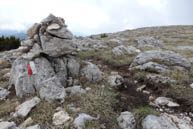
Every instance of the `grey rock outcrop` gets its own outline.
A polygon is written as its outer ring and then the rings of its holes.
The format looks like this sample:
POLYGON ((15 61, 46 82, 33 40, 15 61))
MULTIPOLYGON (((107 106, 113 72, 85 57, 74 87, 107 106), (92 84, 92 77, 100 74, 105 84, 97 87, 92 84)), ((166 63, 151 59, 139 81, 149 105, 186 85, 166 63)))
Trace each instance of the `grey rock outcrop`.
POLYGON ((191 129, 193 128, 192 124, 191 119, 187 117, 181 118, 179 116, 175 115, 171 115, 164 113, 159 116, 160 117, 153 115, 149 115, 144 119, 142 123, 143 129, 191 129))
POLYGON ((28 101, 27 101, 16 107, 16 111, 13 116, 16 117, 20 116, 21 117, 26 117, 33 107, 34 107, 38 104, 40 103, 40 99, 38 97, 34 97, 34 98, 28 101))
POLYGON ((120 128, 125 129, 134 129, 136 125, 136 122, 134 116, 131 112, 125 111, 126 112, 121 112, 120 116, 117 118, 118 123, 120 128))
POLYGON ((136 39, 138 43, 138 48, 158 48, 163 46, 165 44, 161 41, 157 40, 152 37, 140 37, 136 39))
POLYGON ((152 71, 155 71, 159 73, 159 72, 163 72, 167 71, 167 67, 173 67, 171 68, 181 67, 183 69, 187 69, 188 71, 191 67, 191 65, 189 61, 185 58, 179 54, 172 51, 162 50, 153 50, 149 51, 146 51, 142 53, 139 54, 134 60, 130 66, 130 68, 136 68, 144 70, 148 69, 152 71), (151 63, 147 65, 150 61, 151 63))

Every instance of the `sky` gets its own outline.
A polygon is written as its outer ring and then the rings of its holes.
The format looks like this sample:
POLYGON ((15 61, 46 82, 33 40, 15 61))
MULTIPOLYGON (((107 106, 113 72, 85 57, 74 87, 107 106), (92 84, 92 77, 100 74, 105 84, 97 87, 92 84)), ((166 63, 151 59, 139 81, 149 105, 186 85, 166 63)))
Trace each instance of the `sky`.
POLYGON ((143 27, 155 26, 174 25, 193 25, 193 0, 0 0, 0 30, 6 29, 22 31, 27 29, 36 22, 41 22, 42 19, 46 17, 51 13, 56 16, 64 18, 65 22, 68 26, 68 29, 75 34, 82 35, 87 35, 101 33, 115 32, 124 30, 129 29, 133 29, 143 27))

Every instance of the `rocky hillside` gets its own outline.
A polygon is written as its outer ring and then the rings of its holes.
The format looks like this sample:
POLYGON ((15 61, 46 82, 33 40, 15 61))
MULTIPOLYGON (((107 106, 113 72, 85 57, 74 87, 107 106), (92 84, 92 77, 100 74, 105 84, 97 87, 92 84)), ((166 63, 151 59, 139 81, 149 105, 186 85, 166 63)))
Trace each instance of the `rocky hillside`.
POLYGON ((193 26, 177 26, 157 27, 143 28, 113 33, 94 35, 86 37, 75 37, 67 28, 64 19, 51 14, 39 23, 35 23, 27 32, 28 36, 25 40, 21 41, 21 47, 17 49, 0 53, 0 129, 193 129, 193 26))

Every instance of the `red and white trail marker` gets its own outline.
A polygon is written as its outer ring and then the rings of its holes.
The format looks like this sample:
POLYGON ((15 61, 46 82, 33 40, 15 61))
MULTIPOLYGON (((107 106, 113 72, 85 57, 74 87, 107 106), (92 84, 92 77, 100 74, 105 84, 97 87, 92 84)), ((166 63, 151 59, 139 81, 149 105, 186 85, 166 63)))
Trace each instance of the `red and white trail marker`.
POLYGON ((28 76, 29 75, 36 74, 37 72, 36 68, 35 67, 35 63, 32 61, 30 61, 27 65, 28 76))

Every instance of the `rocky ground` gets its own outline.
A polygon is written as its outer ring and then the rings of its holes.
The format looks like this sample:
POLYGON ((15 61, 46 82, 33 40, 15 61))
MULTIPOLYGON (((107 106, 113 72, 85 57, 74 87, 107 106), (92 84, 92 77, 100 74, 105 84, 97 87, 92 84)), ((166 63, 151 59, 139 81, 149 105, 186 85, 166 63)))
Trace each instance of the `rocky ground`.
POLYGON ((34 24, 28 31, 28 38, 21 42, 21 47, 17 49, 0 53, 0 128, 3 129, 193 129, 193 31, 193 26, 177 26, 157 27, 143 28, 113 33, 94 35, 86 37, 76 37, 68 30, 64 20, 61 18, 50 15, 39 23, 34 24), (35 66, 29 75, 28 65, 35 66))

